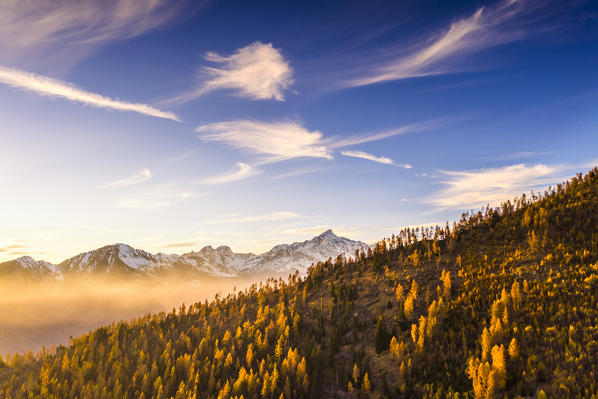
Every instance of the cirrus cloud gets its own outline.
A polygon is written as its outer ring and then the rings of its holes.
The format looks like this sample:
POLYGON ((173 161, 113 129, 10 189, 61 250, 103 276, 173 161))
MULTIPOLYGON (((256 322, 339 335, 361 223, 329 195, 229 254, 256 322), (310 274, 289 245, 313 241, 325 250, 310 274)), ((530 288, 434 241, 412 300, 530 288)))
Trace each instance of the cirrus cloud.
POLYGON ((341 86, 348 87, 363 86, 382 82, 450 73, 460 70, 459 65, 467 56, 495 46, 523 39, 529 33, 531 24, 537 16, 533 15, 538 7, 529 1, 505 0, 492 7, 486 6, 478 8, 474 13, 467 17, 456 20, 444 32, 421 44, 415 46, 415 50, 405 52, 401 55, 396 55, 397 50, 388 52, 394 55, 376 59, 376 65, 364 65, 357 77, 345 81, 341 86))
MULTIPOLYGON (((262 157, 261 163, 266 163, 304 157, 332 159, 336 149, 374 141, 382 140, 399 135, 433 129, 454 122, 455 118, 441 118, 433 120, 420 122, 381 132, 349 136, 344 138, 333 137, 325 138, 320 131, 310 131, 297 122, 289 121, 265 122, 250 120, 238 120, 210 123, 196 128, 200 139, 204 141, 220 142, 236 149, 243 149, 262 157)), ((388 158, 381 158, 359 151, 344 151, 344 155, 362 158, 389 164, 388 158)), ((406 164, 396 164, 391 160, 394 165, 406 168, 411 166, 406 164)))
POLYGON ((330 144, 331 148, 340 148, 371 142, 378 141, 397 136, 402 135, 436 129, 462 120, 462 117, 445 117, 441 118, 437 118, 421 122, 414 123, 387 130, 374 133, 361 134, 357 135, 352 135, 335 141, 330 144))
POLYGON ((122 198, 115 202, 114 206, 117 208, 142 209, 167 208, 171 206, 188 200, 202 194, 184 191, 183 192, 160 195, 156 195, 156 193, 149 193, 135 197, 122 198))
POLYGON ((144 182, 148 180, 153 176, 150 170, 146 168, 144 168, 137 173, 126 178, 110 182, 102 185, 103 188, 124 187, 133 185, 138 184, 144 182))
POLYGON ((236 214, 230 215, 212 220, 204 222, 204 224, 211 224, 234 223, 244 223, 267 222, 278 221, 299 218, 301 215, 295 212, 287 211, 278 211, 269 213, 254 215, 246 215, 244 216, 236 214))
POLYGON ((385 157, 380 157, 361 151, 341 151, 341 154, 345 156, 368 160, 380 163, 389 165, 393 165, 395 163, 392 159, 385 157))
POLYGON ((51 98, 57 97, 95 107, 120 111, 130 111, 150 116, 178 121, 181 120, 173 113, 160 110, 147 104, 126 102, 83 90, 70 83, 32 73, 0 65, 0 82, 15 88, 21 89, 51 98))
POLYGON ((488 204, 495 206, 508 199, 532 189, 543 189, 550 185, 562 180, 559 173, 562 169, 558 167, 541 164, 533 165, 518 164, 508 166, 468 171, 440 171, 446 178, 441 182, 445 187, 432 195, 427 201, 439 210, 450 209, 470 209, 482 207, 488 204))
POLYGON ((212 91, 219 90, 231 90, 236 96, 257 100, 263 100, 272 99, 284 102, 284 91, 293 84, 293 69, 278 49, 274 48, 271 43, 255 42, 247 46, 239 49, 229 56, 223 56, 215 52, 206 53, 205 59, 221 67, 205 67, 201 70, 205 79, 198 88, 165 101, 165 103, 176 104, 188 102, 212 91))
POLYGON ((297 123, 287 121, 270 123, 247 120, 237 120, 228 122, 212 123, 198 127, 195 131, 201 133, 200 139, 206 141, 212 141, 224 143, 232 147, 245 149, 253 153, 265 156, 265 161, 270 162, 301 157, 311 157, 332 159, 332 155, 322 138, 322 133, 315 131, 309 131, 297 123))
POLYGON ((361 151, 341 151, 341 154, 345 156, 351 157, 368 160, 388 165, 393 165, 404 168, 409 169, 413 167, 408 164, 396 164, 392 159, 385 157, 380 157, 361 151))
POLYGON ((214 185, 215 184, 222 184, 236 181, 248 178, 255 175, 256 175, 262 172, 249 165, 238 161, 236 165, 238 170, 222 175, 209 178, 202 180, 201 183, 206 184, 214 185))
POLYGON ((144 0, 37 0, 33 1, 11 0, 3 0, 0 4, 0 57, 6 60, 20 58, 30 55, 34 59, 43 59, 45 64, 51 56, 63 62, 73 62, 87 55, 97 46, 113 41, 132 38, 162 26, 172 21, 177 17, 191 15, 204 1, 191 5, 189 1, 161 0, 148 1, 144 0))

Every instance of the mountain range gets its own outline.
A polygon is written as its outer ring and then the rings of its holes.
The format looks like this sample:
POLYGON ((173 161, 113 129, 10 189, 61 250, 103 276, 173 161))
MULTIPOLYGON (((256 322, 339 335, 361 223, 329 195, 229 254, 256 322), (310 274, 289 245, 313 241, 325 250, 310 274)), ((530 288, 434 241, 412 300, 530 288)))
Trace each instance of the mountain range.
POLYGON ((235 253, 227 246, 213 247, 207 246, 198 251, 194 251, 180 255, 159 253, 155 254, 120 243, 109 245, 87 252, 79 254, 56 265, 43 261, 37 261, 27 255, 0 264, 0 277, 11 281, 20 280, 60 280, 76 277, 88 278, 97 276, 112 277, 133 277, 138 278, 174 275, 191 278, 202 276, 225 278, 262 275, 282 275, 298 271, 303 275, 311 264, 344 254, 351 257, 356 250, 367 251, 368 244, 335 235, 330 229, 323 233, 309 240, 275 246, 270 251, 257 255, 250 253, 235 253))

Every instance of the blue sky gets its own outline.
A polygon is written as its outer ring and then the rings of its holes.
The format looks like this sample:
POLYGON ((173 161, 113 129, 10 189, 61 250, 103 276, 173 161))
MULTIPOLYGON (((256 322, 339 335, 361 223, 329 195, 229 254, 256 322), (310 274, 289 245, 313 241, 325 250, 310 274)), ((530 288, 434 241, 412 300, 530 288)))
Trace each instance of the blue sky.
POLYGON ((0 177, 4 185, 0 199, 0 261, 27 254, 53 262, 108 243, 123 242, 155 252, 186 252, 207 245, 229 245, 235 251, 262 252, 279 243, 307 239, 329 228, 345 236, 371 242, 398 231, 403 226, 453 221, 464 211, 498 203, 523 192, 542 189, 593 167, 598 159, 596 127, 598 120, 598 8, 596 3, 579 1, 419 2, 266 2, 214 1, 208 2, 113 0, 107 2, 63 0, 32 3, 9 0, 0 4, 0 177))

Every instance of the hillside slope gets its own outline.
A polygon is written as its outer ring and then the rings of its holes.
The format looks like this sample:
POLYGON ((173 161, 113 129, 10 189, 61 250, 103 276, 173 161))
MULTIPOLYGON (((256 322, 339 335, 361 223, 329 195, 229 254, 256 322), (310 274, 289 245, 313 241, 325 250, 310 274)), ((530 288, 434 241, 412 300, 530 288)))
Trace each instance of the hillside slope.
POLYGON ((10 357, 0 367, 0 397, 85 398, 249 398, 388 397, 461 398, 522 397, 595 398, 598 390, 598 168, 578 176, 539 197, 522 197, 499 207, 465 215, 451 228, 406 230, 377 244, 376 249, 315 265, 304 280, 296 274, 287 281, 278 280, 212 301, 101 328, 51 352, 10 357))

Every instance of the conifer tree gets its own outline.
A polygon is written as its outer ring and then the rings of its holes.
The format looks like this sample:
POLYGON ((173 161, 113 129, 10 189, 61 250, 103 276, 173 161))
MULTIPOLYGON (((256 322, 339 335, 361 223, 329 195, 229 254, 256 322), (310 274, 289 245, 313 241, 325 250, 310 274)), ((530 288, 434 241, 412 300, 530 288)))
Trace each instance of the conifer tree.
POLYGON ((386 324, 382 316, 383 315, 379 315, 376 327, 375 338, 375 343, 376 353, 380 353, 385 350, 389 347, 388 336, 387 327, 386 329, 386 324))
POLYGON ((362 392, 366 393, 367 395, 371 390, 371 385, 367 371, 364 375, 362 384, 361 388, 362 392))

